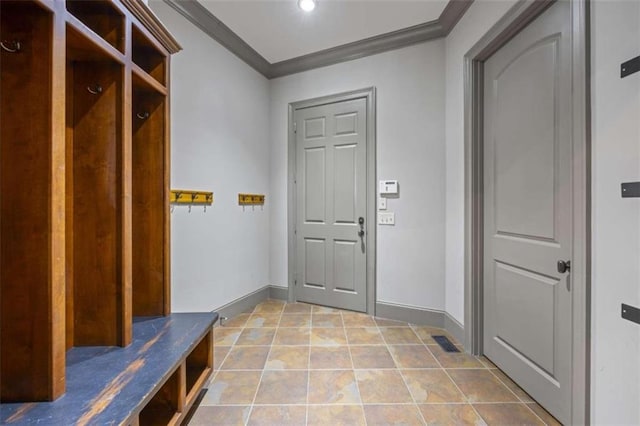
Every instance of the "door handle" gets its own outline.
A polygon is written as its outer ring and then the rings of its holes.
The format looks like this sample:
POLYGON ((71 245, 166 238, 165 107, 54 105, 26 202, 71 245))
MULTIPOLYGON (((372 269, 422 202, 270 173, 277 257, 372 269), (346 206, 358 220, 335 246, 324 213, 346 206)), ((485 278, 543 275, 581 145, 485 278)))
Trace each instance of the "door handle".
POLYGON ((364 217, 359 217, 358 221, 360 228, 359 233, 358 231, 358 236, 362 238, 365 234, 364 227, 364 221, 365 223, 364 217))
POLYGON ((558 273, 561 273, 570 272, 571 268, 571 263, 568 259, 567 261, 559 260, 557 263, 557 269, 558 273))

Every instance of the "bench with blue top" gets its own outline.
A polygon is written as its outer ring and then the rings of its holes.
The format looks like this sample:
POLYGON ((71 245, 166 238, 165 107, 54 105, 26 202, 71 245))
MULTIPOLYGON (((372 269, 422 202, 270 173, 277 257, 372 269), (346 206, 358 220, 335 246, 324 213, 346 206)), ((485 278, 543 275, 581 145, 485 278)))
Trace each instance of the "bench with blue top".
POLYGON ((0 424, 82 425, 179 425, 185 418, 211 374, 213 365, 213 326, 218 318, 218 313, 175 313, 165 317, 154 317, 134 318, 133 329, 133 341, 128 347, 73 347, 67 352, 66 373, 67 392, 62 397, 52 402, 40 402, 0 404, 0 424))

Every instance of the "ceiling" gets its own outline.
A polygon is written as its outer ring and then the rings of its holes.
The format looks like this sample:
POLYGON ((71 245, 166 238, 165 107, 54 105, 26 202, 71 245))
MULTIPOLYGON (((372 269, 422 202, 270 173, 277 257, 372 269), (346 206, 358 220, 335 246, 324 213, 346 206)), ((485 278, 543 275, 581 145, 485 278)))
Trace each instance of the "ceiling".
POLYGON ((270 63, 274 63, 308 54, 438 19, 447 4, 447 0, 319 0, 316 9, 310 13, 304 12, 297 7, 297 0, 199 0, 201 4, 270 63))

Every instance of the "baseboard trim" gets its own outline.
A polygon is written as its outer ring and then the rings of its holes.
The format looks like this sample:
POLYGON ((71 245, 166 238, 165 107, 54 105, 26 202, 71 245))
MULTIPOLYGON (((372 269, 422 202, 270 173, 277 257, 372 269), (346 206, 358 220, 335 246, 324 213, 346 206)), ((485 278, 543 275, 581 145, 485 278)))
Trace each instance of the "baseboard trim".
POLYGON ((269 298, 274 299, 287 301, 288 299, 288 289, 285 287, 276 286, 270 285, 269 288, 269 298))
POLYGON ((441 311, 385 302, 376 302, 376 317, 384 318, 406 322, 417 325, 422 325, 441 328, 444 328, 444 312, 441 311))
POLYGON ((270 286, 267 285, 253 292, 232 301, 214 310, 218 313, 220 317, 232 318, 242 313, 246 312, 261 302, 269 298, 270 296, 270 286))
POLYGON ((444 329, 456 339, 459 343, 464 344, 465 340, 464 326, 448 313, 444 311, 444 329))

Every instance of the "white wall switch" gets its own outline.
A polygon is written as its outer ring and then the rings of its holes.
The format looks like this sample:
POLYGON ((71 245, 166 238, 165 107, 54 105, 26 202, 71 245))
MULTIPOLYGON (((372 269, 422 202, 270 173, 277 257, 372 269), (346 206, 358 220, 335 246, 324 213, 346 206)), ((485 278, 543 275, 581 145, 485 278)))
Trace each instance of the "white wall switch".
POLYGON ((395 225, 395 213, 391 212, 379 212, 378 215, 378 224, 381 225, 395 225))
POLYGON ((387 208, 387 199, 383 197, 379 197, 378 200, 378 209, 381 210, 386 210, 387 208))

